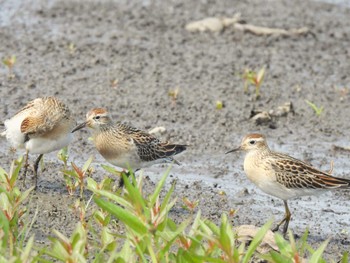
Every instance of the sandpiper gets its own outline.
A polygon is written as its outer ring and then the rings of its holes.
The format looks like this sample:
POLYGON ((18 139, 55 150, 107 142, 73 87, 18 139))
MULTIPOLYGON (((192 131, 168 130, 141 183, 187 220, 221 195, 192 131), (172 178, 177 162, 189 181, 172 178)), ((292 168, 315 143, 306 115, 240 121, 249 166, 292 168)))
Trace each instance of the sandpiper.
POLYGON ((260 134, 249 134, 243 138, 241 145, 237 148, 229 151, 226 153, 242 150, 246 152, 244 163, 244 170, 248 178, 262 190, 266 193, 279 198, 283 200, 285 208, 285 215, 281 222, 272 230, 277 231, 284 222, 283 230, 283 234, 286 234, 291 216, 287 203, 287 200, 302 196, 315 195, 328 190, 350 188, 350 180, 342 178, 334 177, 328 172, 320 171, 309 164, 284 154, 271 151, 267 144, 265 137, 260 134))
POLYGON ((186 145, 174 144, 167 142, 162 142, 152 135, 146 132, 119 122, 114 123, 110 115, 106 109, 102 108, 95 108, 87 113, 85 121, 72 130, 74 132, 87 126, 93 130, 92 136, 95 145, 100 154, 110 163, 121 168, 126 169, 130 168, 136 170, 149 166, 153 164, 172 162, 178 163, 173 157, 173 156, 182 152, 186 149, 186 145))
POLYGON ((26 151, 24 177, 23 184, 25 184, 25 180, 28 164, 28 153, 39 155, 34 164, 34 168, 35 188, 37 188, 37 172, 39 163, 44 154, 60 149, 68 145, 73 138, 72 129, 75 123, 67 106, 55 97, 45 97, 32 100, 11 118, 4 121, 5 129, 1 134, 2 136, 6 136, 7 140, 11 143, 14 148, 24 148, 26 151))

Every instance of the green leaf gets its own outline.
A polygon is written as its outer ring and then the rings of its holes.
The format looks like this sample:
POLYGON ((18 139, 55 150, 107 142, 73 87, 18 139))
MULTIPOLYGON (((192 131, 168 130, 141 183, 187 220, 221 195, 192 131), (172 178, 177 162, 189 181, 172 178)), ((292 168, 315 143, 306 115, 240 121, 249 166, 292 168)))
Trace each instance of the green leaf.
POLYGON ((249 246, 245 255, 242 262, 244 263, 248 263, 250 259, 267 232, 270 228, 273 222, 273 220, 269 220, 257 233, 249 246))
POLYGON ((82 171, 85 173, 89 168, 93 160, 93 156, 90 156, 89 158, 85 163, 82 168, 82 171))
POLYGON ((166 171, 157 185, 156 188, 150 198, 150 207, 153 207, 159 195, 161 190, 164 186, 164 185, 172 167, 171 164, 166 171))
POLYGON ((281 234, 277 233, 274 234, 276 235, 274 235, 276 243, 280 251, 280 253, 287 256, 288 255, 289 257, 292 256, 292 250, 290 244, 285 240, 281 234))
POLYGON ((311 259, 310 258, 309 263, 316 263, 320 262, 321 259, 322 261, 322 255, 327 245, 328 245, 329 239, 326 240, 326 241, 322 243, 320 247, 313 253, 311 259))
MULTIPOLYGON (((231 250, 231 240, 228 234, 229 228, 228 230, 227 218, 226 214, 222 214, 222 218, 221 222, 220 231, 219 241, 221 245, 221 246, 228 256, 231 256, 232 251, 231 250)), ((232 232, 232 229, 231 230, 232 232)))
POLYGON ((124 209, 100 198, 94 197, 94 200, 97 205, 103 209, 107 211, 113 215, 121 221, 127 226, 134 231, 140 234, 146 234, 148 230, 147 228, 140 219, 131 213, 124 209))
POLYGON ((20 198, 17 202, 18 204, 21 203, 29 196, 30 192, 34 190, 35 186, 34 186, 30 188, 25 191, 25 192, 21 194, 20 198))
POLYGON ((101 164, 101 167, 106 171, 114 175, 116 175, 120 177, 121 176, 121 172, 118 171, 113 167, 107 165, 101 164))
POLYGON ((345 252, 341 260, 341 263, 348 263, 349 261, 349 252, 345 252))
POLYGON ((277 251, 272 251, 271 250, 270 255, 273 260, 270 261, 273 261, 275 263, 293 263, 293 262, 290 258, 290 257, 291 256, 287 257, 284 255, 280 255, 282 254, 275 252, 277 251))
MULTIPOLYGON (((139 190, 136 186, 132 185, 127 176, 124 172, 123 174, 122 174, 125 187, 126 190, 128 191, 130 199, 131 199, 135 210, 139 213, 147 213, 148 209, 146 207, 145 202, 139 190)), ((131 174, 132 178, 135 178, 134 174, 131 174)), ((149 216, 150 215, 146 215, 147 219, 149 216)))
POLYGON ((132 205, 126 200, 122 197, 121 197, 116 194, 106 190, 92 190, 92 189, 88 187, 88 189, 94 192, 95 194, 107 197, 107 198, 116 202, 127 209, 132 211, 134 209, 132 205))
POLYGON ((11 174, 10 184, 12 187, 15 183, 18 177, 23 162, 21 161, 17 163, 17 165, 15 163, 15 161, 13 161, 11 165, 11 170, 10 168, 11 174), (16 165, 16 168, 13 171, 13 167, 15 166, 16 165))
POLYGON ((3 232, 3 236, 2 238, 4 242, 2 244, 3 247, 6 248, 8 244, 7 241, 8 243, 9 228, 10 230, 9 222, 7 218, 1 208, 0 211, 0 230, 1 228, 3 232))
POLYGON ((33 249, 34 240, 34 236, 31 236, 29 239, 25 248, 21 255, 21 262, 30 262, 30 253, 33 249))

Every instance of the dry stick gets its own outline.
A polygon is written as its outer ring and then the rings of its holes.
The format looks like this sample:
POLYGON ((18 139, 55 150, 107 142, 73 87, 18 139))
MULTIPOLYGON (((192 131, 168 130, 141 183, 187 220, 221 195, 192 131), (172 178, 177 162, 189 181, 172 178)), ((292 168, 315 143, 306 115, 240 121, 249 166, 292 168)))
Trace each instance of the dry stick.
POLYGON ((259 36, 264 35, 275 35, 290 36, 294 36, 303 35, 309 33, 310 31, 307 27, 303 27, 298 29, 291 29, 287 30, 283 29, 275 28, 262 27, 249 24, 234 23, 234 28, 236 29, 244 32, 248 32, 259 36))

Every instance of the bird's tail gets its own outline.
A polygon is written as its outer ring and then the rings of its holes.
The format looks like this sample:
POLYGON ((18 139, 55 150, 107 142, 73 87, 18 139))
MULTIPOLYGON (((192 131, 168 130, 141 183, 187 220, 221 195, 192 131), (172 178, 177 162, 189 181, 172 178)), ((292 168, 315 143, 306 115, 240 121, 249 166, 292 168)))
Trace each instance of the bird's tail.
POLYGON ((166 154, 167 157, 171 157, 180 153, 186 150, 187 149, 187 145, 173 144, 166 144, 168 145, 164 145, 165 150, 166 154))
POLYGON ((345 178, 336 177, 330 176, 319 175, 318 180, 319 178, 319 183, 316 179, 316 183, 318 183, 329 189, 336 188, 350 188, 350 180, 345 178))

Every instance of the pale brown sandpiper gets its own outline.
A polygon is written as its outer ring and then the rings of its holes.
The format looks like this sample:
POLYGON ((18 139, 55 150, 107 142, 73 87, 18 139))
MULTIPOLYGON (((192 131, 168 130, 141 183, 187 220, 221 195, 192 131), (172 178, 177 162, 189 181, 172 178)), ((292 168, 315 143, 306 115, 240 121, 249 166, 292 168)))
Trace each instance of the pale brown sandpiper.
POLYGON ((75 123, 67 106, 55 97, 44 97, 32 100, 24 107, 15 114, 12 118, 5 120, 4 124, 6 129, 0 134, 6 137, 14 148, 22 148, 26 149, 25 167, 23 184, 25 184, 25 180, 28 163, 28 153, 39 155, 34 164, 35 189, 37 186, 37 172, 39 163, 44 154, 60 149, 66 146, 71 142, 73 135, 71 132, 75 123))
POLYGON ((249 134, 243 138, 241 145, 237 148, 227 152, 228 153, 240 150, 246 151, 246 155, 244 161, 244 170, 248 178, 263 191, 270 195, 277 197, 283 200, 285 208, 285 216, 281 222, 276 225, 275 232, 284 222, 283 233, 284 235, 287 231, 291 215, 287 204, 287 200, 302 196, 315 195, 330 190, 350 188, 350 180, 342 178, 334 177, 330 173, 321 171, 315 168, 308 163, 299 160, 284 154, 271 151, 267 144, 265 137, 260 134, 249 134))
POLYGON ((186 145, 174 144, 167 142, 162 142, 152 135, 146 132, 119 122, 115 123, 106 109, 100 108, 95 108, 88 112, 86 116, 86 121, 74 128, 73 131, 74 132, 87 126, 93 130, 92 135, 93 141, 99 153, 110 163, 121 168, 126 169, 130 168, 136 170, 149 166, 153 164, 174 162, 177 163, 173 156, 182 152, 186 149, 186 145))

